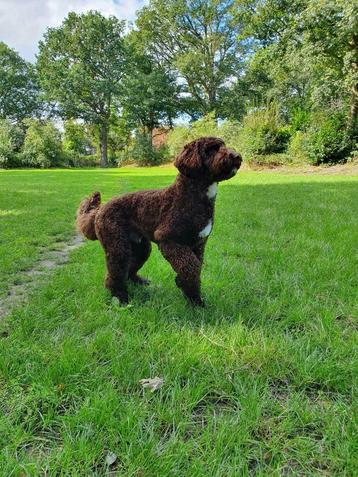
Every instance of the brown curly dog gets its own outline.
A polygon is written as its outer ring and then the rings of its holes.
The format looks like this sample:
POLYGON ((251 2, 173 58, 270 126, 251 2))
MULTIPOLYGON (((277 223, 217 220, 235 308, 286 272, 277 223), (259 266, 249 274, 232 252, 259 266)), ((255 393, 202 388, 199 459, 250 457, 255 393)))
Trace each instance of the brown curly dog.
POLYGON ((149 282, 136 274, 149 257, 151 250, 151 241, 156 243, 165 259, 169 262, 176 273, 176 284, 192 304, 203 305, 200 293, 200 277, 206 241, 211 232, 214 218, 214 208, 218 182, 232 178, 240 167, 242 159, 240 154, 226 147, 222 140, 212 137, 203 137, 186 145, 173 164, 178 168, 179 172, 174 183, 165 189, 136 192, 114 198, 104 205, 100 205, 101 199, 99 191, 82 201, 77 213, 77 224, 79 229, 88 239, 100 241, 105 251, 107 270, 105 285, 115 297, 124 303, 128 303, 127 280, 146 285, 149 282))

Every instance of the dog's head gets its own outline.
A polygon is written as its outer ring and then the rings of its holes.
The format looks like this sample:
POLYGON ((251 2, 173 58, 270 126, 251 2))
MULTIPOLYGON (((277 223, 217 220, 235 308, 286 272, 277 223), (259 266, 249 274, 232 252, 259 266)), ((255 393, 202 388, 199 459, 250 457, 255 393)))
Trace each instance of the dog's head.
POLYGON ((213 182, 217 182, 229 179, 234 176, 241 165, 242 159, 240 154, 233 150, 226 147, 224 142, 221 139, 213 137, 203 137, 186 145, 181 153, 177 157, 174 163, 175 167, 184 175, 191 178, 202 178, 213 182))

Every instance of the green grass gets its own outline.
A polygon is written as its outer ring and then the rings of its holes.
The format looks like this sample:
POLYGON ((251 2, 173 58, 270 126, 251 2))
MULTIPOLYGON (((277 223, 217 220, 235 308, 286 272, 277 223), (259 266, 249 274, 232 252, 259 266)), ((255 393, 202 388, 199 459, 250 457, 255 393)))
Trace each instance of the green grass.
MULTIPOLYGON (((152 281, 150 288, 131 287, 132 305, 123 309, 111 301, 103 287, 104 257, 98 242, 89 242, 72 253, 70 262, 55 272, 48 283, 33 291, 28 304, 0 322, 0 476, 9 476, 203 476, 357 476, 358 460, 357 412, 358 256, 358 176, 305 175, 245 172, 219 187, 214 230, 208 244, 202 278, 206 309, 192 309, 174 285, 174 273, 155 248, 142 273, 152 281), (142 389, 138 380, 156 376, 164 377, 164 386, 155 393, 142 389), (109 468, 105 461, 109 451, 117 455, 116 463, 109 468)), ((2 294, 38 257, 42 248, 72 236, 74 216, 80 198, 94 190, 101 190, 105 199, 122 192, 164 186, 172 182, 175 172, 172 168, 132 169, 117 170, 11 171, 0 173, 0 281, 2 294)))

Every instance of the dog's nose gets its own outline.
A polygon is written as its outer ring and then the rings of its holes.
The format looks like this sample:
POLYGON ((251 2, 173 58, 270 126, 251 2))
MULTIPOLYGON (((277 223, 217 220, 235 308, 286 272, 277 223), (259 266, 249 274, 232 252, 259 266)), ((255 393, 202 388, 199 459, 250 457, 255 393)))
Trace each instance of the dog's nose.
POLYGON ((241 159, 241 158, 240 154, 236 152, 236 151, 232 149, 228 149, 229 156, 233 159, 237 159, 235 158, 241 159))

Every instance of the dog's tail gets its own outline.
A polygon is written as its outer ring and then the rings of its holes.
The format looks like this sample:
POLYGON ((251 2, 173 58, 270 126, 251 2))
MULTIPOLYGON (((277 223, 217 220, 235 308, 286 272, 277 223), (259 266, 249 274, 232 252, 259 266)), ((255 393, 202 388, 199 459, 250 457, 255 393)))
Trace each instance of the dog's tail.
POLYGON ((85 199, 81 202, 79 207, 77 211, 77 216, 76 221, 77 229, 87 238, 91 240, 97 240, 95 229, 95 218, 98 211, 100 207, 101 201, 101 196, 100 192, 94 192, 90 197, 85 199))

